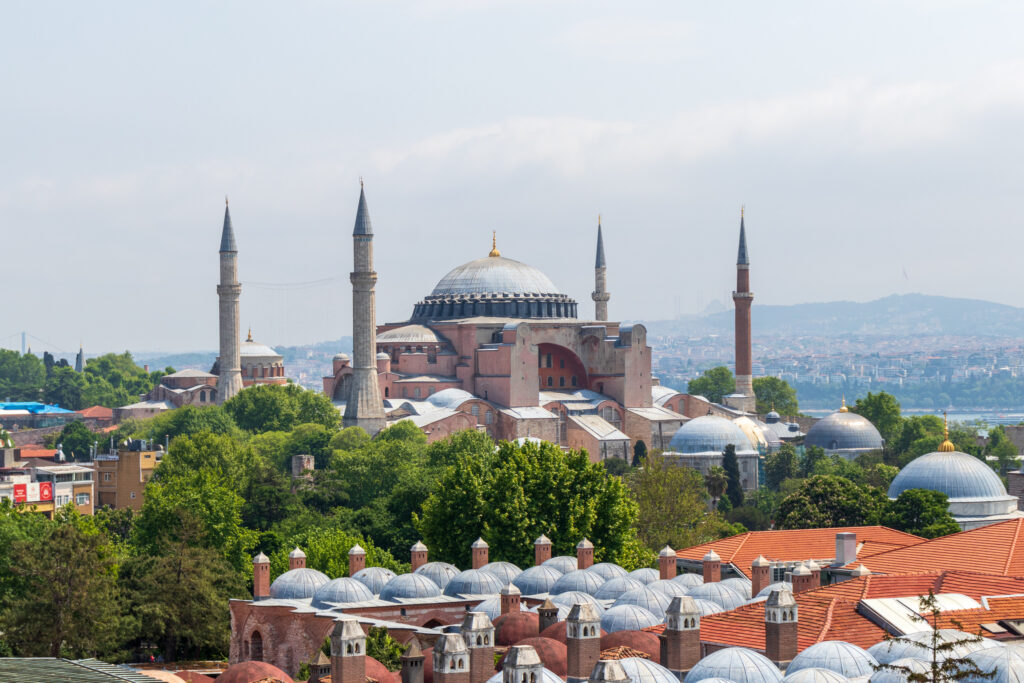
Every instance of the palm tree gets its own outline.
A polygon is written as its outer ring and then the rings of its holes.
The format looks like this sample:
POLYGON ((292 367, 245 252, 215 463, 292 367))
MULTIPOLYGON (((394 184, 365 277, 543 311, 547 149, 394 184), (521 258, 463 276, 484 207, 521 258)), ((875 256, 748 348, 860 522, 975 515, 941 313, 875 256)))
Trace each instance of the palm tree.
POLYGON ((720 466, 713 466, 705 476, 705 485, 711 498, 712 507, 717 504, 718 500, 724 495, 728 485, 728 477, 726 471, 720 466))

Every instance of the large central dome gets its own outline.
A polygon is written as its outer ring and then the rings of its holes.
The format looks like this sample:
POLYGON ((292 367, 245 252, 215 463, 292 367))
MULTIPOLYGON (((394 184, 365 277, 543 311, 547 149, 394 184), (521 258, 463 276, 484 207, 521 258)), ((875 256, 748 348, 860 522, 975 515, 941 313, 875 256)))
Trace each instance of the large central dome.
POLYGON ((431 292, 431 296, 449 296, 473 294, 560 294, 557 288, 545 274, 536 268, 512 259, 491 256, 471 261, 455 268, 442 278, 431 292))

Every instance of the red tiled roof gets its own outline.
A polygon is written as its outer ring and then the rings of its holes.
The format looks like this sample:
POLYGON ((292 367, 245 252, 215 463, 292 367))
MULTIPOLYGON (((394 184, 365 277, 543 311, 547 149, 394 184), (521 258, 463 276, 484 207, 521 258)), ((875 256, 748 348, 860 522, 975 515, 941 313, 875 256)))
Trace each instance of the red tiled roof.
POLYGON ((634 658, 651 659, 647 653, 632 649, 627 646, 616 646, 618 647, 609 648, 601 651, 600 656, 600 660, 619 660, 629 658, 634 658))
POLYGON ((676 551, 679 558, 700 561, 708 551, 713 549, 721 558, 722 562, 732 564, 750 578, 750 563, 760 555, 772 561, 796 561, 831 558, 835 556, 835 537, 837 533, 850 532, 856 534, 859 547, 858 562, 878 554, 919 544, 927 540, 914 535, 881 526, 863 526, 789 530, 763 531, 749 532, 676 551))
POLYGON ((111 408, 96 405, 77 411, 81 415, 86 418, 106 420, 113 420, 113 412, 111 408))

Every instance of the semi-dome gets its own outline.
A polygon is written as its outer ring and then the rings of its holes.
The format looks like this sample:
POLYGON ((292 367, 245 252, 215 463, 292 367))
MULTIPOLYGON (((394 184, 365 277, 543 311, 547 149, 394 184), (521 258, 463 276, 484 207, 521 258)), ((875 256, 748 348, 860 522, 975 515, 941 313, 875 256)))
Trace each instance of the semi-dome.
POLYGON ((428 562, 416 569, 414 573, 425 577, 431 580, 442 590, 446 587, 449 581, 457 575, 459 571, 455 566, 445 562, 435 561, 433 562, 428 562))
POLYGON ((711 601, 720 605, 726 610, 734 609, 745 603, 746 599, 732 588, 719 582, 712 582, 703 584, 690 590, 689 595, 692 597, 711 601))
POLYGON ((837 453, 850 457, 869 451, 882 449, 884 442, 877 428, 865 417, 849 411, 844 404, 842 408, 815 423, 808 431, 804 440, 805 446, 817 446, 831 453, 837 453))
POLYGON ((608 633, 620 631, 637 631, 663 623, 662 619, 644 608, 631 604, 624 604, 610 607, 601 617, 601 628, 608 633))
POLYGON ((714 652, 698 661, 685 677, 684 683, 695 683, 713 678, 721 678, 738 683, 777 683, 783 679, 779 669, 764 655, 742 647, 731 647, 714 652))
MULTIPOLYGON (((906 673, 902 671, 890 669, 880 669, 871 674, 869 681, 871 683, 908 683, 908 677, 906 673)), ((912 673, 921 674, 926 674, 930 673, 931 669, 930 663, 920 659, 912 658, 902 658, 890 662, 889 665, 895 667, 901 667, 908 670, 912 673)))
POLYGON ((783 679, 783 683, 848 683, 849 679, 846 677, 829 669, 812 667, 789 673, 783 679))
POLYGON ((734 590, 747 600, 751 599, 752 595, 752 582, 748 579, 744 577, 732 577, 734 578, 723 579, 720 583, 734 590))
POLYGON ((274 580, 270 587, 270 597, 276 599, 288 599, 299 600, 311 598, 317 589, 329 581, 328 577, 318 570, 307 568, 299 568, 284 572, 274 580))
POLYGON ((475 569, 467 569, 457 574, 448 581, 443 591, 444 595, 450 596, 467 595, 478 595, 497 594, 503 586, 499 578, 493 574, 475 569))
POLYGON ((963 680, 969 683, 979 683, 984 680, 993 683, 1021 683, 1024 679, 1024 652, 1018 647, 1010 647, 1003 645, 998 645, 973 652, 969 657, 982 672, 994 672, 994 676, 984 677, 968 674, 963 680))
POLYGON ((629 572, 628 576, 639 581, 644 584, 649 584, 660 579, 660 575, 658 571, 652 568, 641 568, 629 572))
POLYGON ((680 583, 689 588, 695 587, 703 584, 704 582, 703 578, 700 574, 690 573, 683 573, 673 577, 672 581, 680 583))
POLYGON ((714 415, 705 415, 686 422, 674 434, 669 445, 669 451, 685 454, 722 453, 727 445, 731 444, 735 446, 737 453, 756 453, 754 446, 741 429, 729 419, 714 415))
POLYGON ((377 335, 376 340, 378 345, 425 344, 442 344, 447 342, 433 330, 427 326, 416 324, 410 324, 388 330, 377 335))
POLYGON ((833 671, 848 678, 854 678, 871 675, 878 663, 874 657, 862 648, 844 641, 827 640, 815 644, 802 651, 795 657, 787 668, 787 674, 806 669, 819 668, 833 671))
POLYGON ((568 591, 551 597, 552 602, 557 605, 566 607, 570 609, 576 604, 591 604, 599 615, 603 614, 605 610, 604 606, 598 599, 591 595, 580 591, 568 591))
POLYGON ((578 562, 576 557, 572 556, 555 556, 543 562, 542 566, 552 567, 553 568, 564 574, 578 569, 578 562))
POLYGON ((607 581, 619 577, 627 576, 627 571, 619 565, 608 562, 601 562, 593 565, 585 570, 589 572, 595 573, 601 576, 607 581))
POLYGON ((645 609, 661 619, 664 619, 667 609, 671 603, 671 599, 663 593, 652 590, 646 586, 626 592, 622 595, 613 603, 613 607, 623 605, 635 605, 645 609))
POLYGON ((429 598, 441 595, 441 590, 436 583, 426 576, 421 574, 413 573, 399 575, 387 583, 383 588, 379 596, 381 600, 394 601, 401 599, 429 598))
POLYGON ((516 565, 512 563, 504 561, 495 561, 482 566, 481 571, 492 574, 498 578, 502 586, 507 585, 512 582, 515 577, 522 573, 523 570, 516 565))
POLYGON ((605 579, 598 574, 583 570, 576 569, 563 574, 555 583, 552 587, 549 592, 553 594, 559 594, 571 591, 577 591, 591 595, 595 595, 601 585, 605 583, 605 579))
POLYGON ((690 588, 682 583, 671 580, 659 580, 646 585, 648 589, 661 593, 670 599, 673 597, 680 597, 689 595, 690 588))
POLYGON ((888 497, 895 498, 904 491, 910 489, 929 489, 945 493, 950 500, 960 499, 1005 498, 1007 493, 998 474, 981 460, 968 454, 955 452, 933 452, 914 459, 899 472, 892 482, 888 490, 888 497))
POLYGON ((770 584, 764 588, 754 597, 759 598, 763 597, 765 598, 769 597, 772 591, 777 590, 786 590, 792 593, 793 591, 793 587, 791 582, 782 581, 780 582, 775 582, 770 584))
POLYGON ((373 593, 361 582, 351 577, 339 577, 325 583, 312 594, 312 606, 321 609, 329 609, 333 606, 327 603, 349 603, 360 602, 373 599, 373 593))
MULTIPOLYGON (((932 657, 931 644, 934 632, 930 630, 910 633, 900 637, 877 643, 866 650, 881 664, 888 664, 898 659, 913 658, 930 661, 932 657)), ((943 643, 956 643, 952 648, 935 653, 940 660, 950 657, 962 658, 973 652, 997 645, 996 641, 984 638, 977 640, 977 636, 955 629, 940 629, 938 633, 939 640, 943 643)))
POLYGON ((677 677, 668 669, 646 658, 634 657, 629 657, 618 660, 632 683, 680 683, 677 677))
POLYGON ((557 580, 561 577, 562 573, 553 567, 541 565, 528 568, 513 579, 512 584, 518 588, 523 595, 535 595, 548 593, 557 580))
POLYGON ((464 390, 456 388, 446 388, 431 395, 427 398, 427 402, 436 407, 441 408, 446 408, 454 410, 458 409, 461 404, 468 400, 476 398, 470 393, 464 390))
POLYGON ((597 599, 604 600, 613 600, 617 599, 623 594, 634 589, 644 587, 644 583, 636 579, 629 576, 620 576, 609 580, 602 584, 594 595, 597 599))
POLYGON ((379 595, 384 586, 397 576, 392 570, 382 567, 366 567, 353 575, 352 578, 362 583, 375 595, 379 595))

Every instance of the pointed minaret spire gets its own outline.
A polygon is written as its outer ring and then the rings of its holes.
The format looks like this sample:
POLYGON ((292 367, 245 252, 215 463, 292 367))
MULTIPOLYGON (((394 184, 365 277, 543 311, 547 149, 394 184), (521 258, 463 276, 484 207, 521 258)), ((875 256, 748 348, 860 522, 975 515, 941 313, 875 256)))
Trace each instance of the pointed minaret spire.
POLYGON ((84 349, 82 344, 80 342, 80 349, 76 356, 75 367, 75 371, 79 373, 83 372, 85 363, 84 358, 84 349))
POLYGON ((736 386, 735 393, 742 397, 731 402, 729 406, 748 412, 754 412, 756 408, 756 400, 752 383, 752 357, 751 310, 753 295, 749 287, 749 261, 745 231, 745 210, 741 207, 741 220, 737 264, 737 287, 733 294, 735 309, 735 372, 736 386))
POLYGON ((372 226, 367 206, 363 184, 363 180, 360 178, 360 193, 353 235, 364 235, 373 236, 372 226))
POLYGON ((611 294, 607 291, 606 274, 606 263, 600 213, 598 219, 597 247, 595 265, 595 291, 591 294, 595 304, 595 321, 608 321, 608 302, 611 294))
POLYGON ((237 247, 228 204, 228 198, 225 196, 225 211, 220 250, 220 283, 217 287, 219 302, 219 328, 220 354, 216 363, 218 376, 217 385, 217 402, 222 403, 237 394, 243 387, 240 365, 239 324, 239 303, 241 287, 237 278, 237 247))
POLYGON ((231 252, 237 252, 237 247, 230 214, 227 196, 225 199, 225 211, 220 249, 220 253, 231 252))

